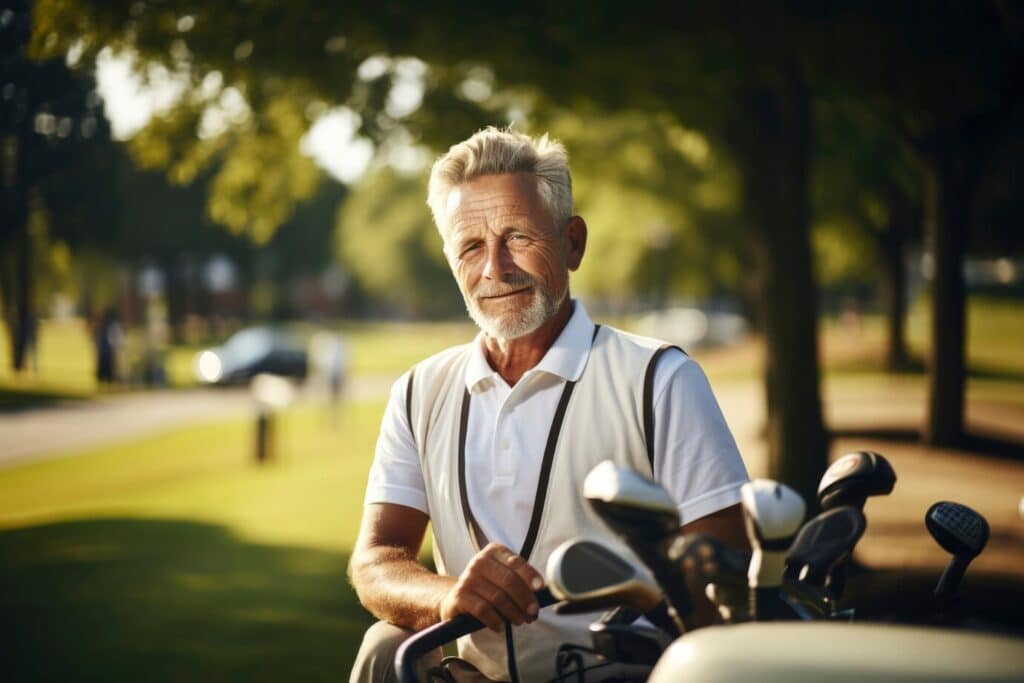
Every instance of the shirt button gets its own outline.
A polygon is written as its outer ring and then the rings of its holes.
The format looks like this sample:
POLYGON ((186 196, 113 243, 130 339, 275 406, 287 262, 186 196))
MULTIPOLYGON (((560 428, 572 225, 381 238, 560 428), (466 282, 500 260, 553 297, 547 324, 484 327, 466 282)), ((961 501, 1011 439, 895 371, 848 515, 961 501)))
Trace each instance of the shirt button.
POLYGON ((508 440, 503 440, 501 443, 501 449, 506 451, 509 450, 510 444, 508 440))

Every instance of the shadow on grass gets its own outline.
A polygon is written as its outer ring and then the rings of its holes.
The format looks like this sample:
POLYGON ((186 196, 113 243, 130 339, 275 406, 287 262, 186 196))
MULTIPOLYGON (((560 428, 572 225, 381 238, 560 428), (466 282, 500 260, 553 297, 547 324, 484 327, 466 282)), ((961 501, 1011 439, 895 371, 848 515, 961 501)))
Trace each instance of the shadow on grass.
POLYGON ((14 413, 35 408, 50 407, 61 402, 85 400, 85 396, 79 393, 63 392, 58 390, 35 387, 16 387, 0 383, 0 413, 14 413))
MULTIPOLYGON (((1024 462, 1024 443, 1013 441, 993 435, 975 433, 964 434, 958 449, 990 457, 1024 462)), ((867 427, 863 428, 836 428, 829 431, 830 438, 870 439, 900 443, 922 443, 922 433, 920 429, 908 428, 867 427)))
MULTIPOLYGON (((886 372, 893 376, 921 376, 927 373, 928 368, 925 357, 914 354, 897 367, 886 370, 884 363, 877 353, 870 353, 842 359, 830 361, 828 367, 829 372, 854 374, 886 372)), ((967 376, 972 379, 981 380, 998 380, 1024 383, 1024 371, 987 363, 971 363, 966 369, 967 376)))
POLYGON ((249 543, 221 527, 190 522, 129 519, 107 519, 60 523, 0 532, 0 655, 6 681, 13 672, 15 680, 346 680, 362 634, 373 619, 360 607, 344 576, 348 555, 317 550, 249 543))
MULTIPOLYGON (((935 623, 934 601, 933 593, 941 571, 916 570, 869 570, 855 563, 851 568, 851 578, 841 607, 856 606, 857 618, 872 621, 890 621, 896 623, 935 623)), ((1024 635, 1024 612, 1019 608, 1024 602, 1024 579, 1019 576, 968 571, 959 589, 955 608, 947 612, 948 625, 962 626, 1015 635, 1024 635)))

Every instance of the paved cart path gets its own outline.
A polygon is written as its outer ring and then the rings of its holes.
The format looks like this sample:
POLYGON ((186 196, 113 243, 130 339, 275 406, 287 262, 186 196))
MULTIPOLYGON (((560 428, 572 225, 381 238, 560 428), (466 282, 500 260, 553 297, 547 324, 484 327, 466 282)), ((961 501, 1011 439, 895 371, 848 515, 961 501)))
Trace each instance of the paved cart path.
MULTIPOLYGON (((198 388, 189 390, 160 390, 107 395, 93 400, 71 401, 54 406, 0 414, 0 469, 29 461, 61 457, 93 447, 130 440, 188 425, 250 415, 256 407, 247 388, 198 388)), ((367 400, 385 397, 393 378, 380 376, 351 378, 345 389, 345 397, 350 400, 367 400)), ((322 389, 312 385, 300 393, 299 400, 316 400, 322 396, 322 389)))

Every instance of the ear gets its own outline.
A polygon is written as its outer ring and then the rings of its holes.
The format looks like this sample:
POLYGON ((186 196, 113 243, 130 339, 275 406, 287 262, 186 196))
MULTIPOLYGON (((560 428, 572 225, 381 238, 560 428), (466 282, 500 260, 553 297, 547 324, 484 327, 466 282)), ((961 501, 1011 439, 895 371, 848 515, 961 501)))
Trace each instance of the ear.
POLYGON ((564 237, 567 249, 566 252, 567 256, 566 260, 568 269, 573 272, 578 269, 582 261, 586 246, 587 238, 587 227, 583 218, 579 216, 573 216, 568 219, 564 229, 564 237))

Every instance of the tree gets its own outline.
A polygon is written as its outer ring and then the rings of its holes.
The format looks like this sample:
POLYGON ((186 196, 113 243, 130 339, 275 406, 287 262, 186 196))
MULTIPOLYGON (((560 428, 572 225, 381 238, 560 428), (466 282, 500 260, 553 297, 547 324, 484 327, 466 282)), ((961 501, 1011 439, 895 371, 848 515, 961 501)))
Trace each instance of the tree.
POLYGON ((931 352, 929 368, 928 415, 924 433, 926 443, 953 448, 964 439, 965 338, 966 302, 963 266, 976 197, 993 153, 1021 126, 1021 94, 1024 90, 1024 19, 1015 4, 999 2, 958 2, 925 9, 913 3, 894 3, 883 6, 869 6, 829 36, 837 45, 849 45, 868 20, 875 40, 854 59, 838 59, 828 67, 848 99, 871 103, 916 155, 924 173, 924 220, 933 262, 931 352))
MULTIPOLYGON (((246 207, 273 204, 285 212, 311 191, 274 173, 263 179, 252 167, 287 167, 298 137, 305 103, 345 104, 360 114, 362 132, 380 140, 398 131, 417 139, 451 142, 466 135, 465 125, 487 112, 507 117, 518 94, 543 106, 546 99, 573 107, 587 104, 614 111, 630 108, 668 115, 683 126, 696 129, 734 160, 739 170, 740 204, 760 285, 758 297, 767 346, 766 395, 771 474, 812 497, 827 451, 820 406, 816 335, 816 290, 811 268, 809 183, 814 135, 812 104, 817 96, 839 93, 881 103, 928 148, 934 198, 934 223, 944 225, 958 211, 951 187, 965 187, 957 178, 976 178, 975 163, 961 169, 949 155, 951 141, 967 130, 930 127, 928 98, 916 98, 918 85, 943 85, 947 67, 969 95, 969 107, 940 109, 944 126, 982 101, 990 104, 993 85, 1006 84, 1017 54, 1001 43, 978 59, 970 52, 991 38, 991 6, 956 2, 951 10, 920 10, 915 3, 871 4, 850 8, 847 3, 705 3, 677 6, 669 14, 659 5, 525 2, 496 16, 492 8, 466 2, 442 2, 424 6, 251 2, 243 12, 218 5, 46 1, 37 5, 35 44, 43 56, 79 45, 87 62, 106 45, 135 50, 142 65, 155 60, 187 78, 195 95, 149 128, 156 161, 182 174, 215 158, 238 173, 236 180, 210 198, 216 220, 261 235, 282 217, 272 211, 266 220, 246 207), (195 135, 211 100, 200 87, 208 77, 245 95, 251 115, 215 135, 195 135), (395 94, 412 55, 427 64, 422 115, 411 121, 395 94), (492 94, 468 87, 482 66, 494 74, 492 94), (970 78, 981 75, 984 84, 968 88, 970 78), (866 27, 877 39, 865 47, 866 27), (966 39, 956 34, 966 18, 966 39)), ((937 241, 936 254, 957 253, 958 244, 937 241)), ((940 347, 935 355, 941 368, 949 355, 940 347)), ((943 92, 947 105, 962 92, 943 92)), ((950 230, 936 228, 935 235, 949 237, 950 230)), ((990 130, 971 123, 970 131, 990 130)))
POLYGON ((25 51, 30 35, 29 9, 23 1, 0 11, 0 36, 3 92, 0 101, 0 134, 4 146, 2 235, 0 245, 4 253, 0 263, 0 287, 3 293, 3 312, 11 340, 12 368, 22 370, 35 321, 33 306, 33 239, 29 229, 32 212, 49 223, 51 235, 75 240, 92 229, 92 240, 109 238, 111 204, 90 194, 109 170, 109 137, 91 81, 85 75, 72 73, 62 56, 41 61, 27 60, 25 51))
MULTIPOLYGON (((826 102, 818 105, 819 139, 814 190, 816 219, 825 226, 846 228, 856 234, 844 236, 833 248, 842 252, 844 261, 857 260, 858 275, 864 282, 878 282, 886 319, 886 342, 884 365, 891 373, 906 370, 910 365, 905 332, 907 269, 907 247, 922 240, 920 170, 899 138, 861 104, 826 102), (856 242, 866 237, 873 249, 873 254, 858 250, 856 242)), ((850 269, 841 267, 833 259, 831 263, 819 263, 819 272, 834 277, 850 269)), ((835 239, 837 231, 831 230, 829 235, 835 239)))

